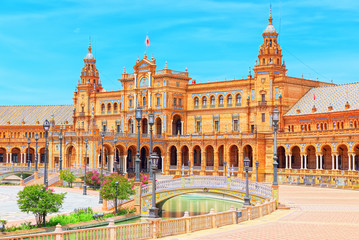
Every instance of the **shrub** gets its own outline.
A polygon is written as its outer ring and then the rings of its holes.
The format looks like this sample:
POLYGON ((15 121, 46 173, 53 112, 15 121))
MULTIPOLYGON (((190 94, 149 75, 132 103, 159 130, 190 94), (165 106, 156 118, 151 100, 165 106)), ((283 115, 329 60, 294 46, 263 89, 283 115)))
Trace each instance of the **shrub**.
POLYGON ((148 184, 149 176, 148 174, 142 174, 140 175, 140 179, 142 183, 143 184, 148 184))
POLYGON ((86 175, 86 184, 95 188, 100 186, 101 182, 100 181, 100 175, 97 171, 93 170, 94 171, 89 171, 86 175))

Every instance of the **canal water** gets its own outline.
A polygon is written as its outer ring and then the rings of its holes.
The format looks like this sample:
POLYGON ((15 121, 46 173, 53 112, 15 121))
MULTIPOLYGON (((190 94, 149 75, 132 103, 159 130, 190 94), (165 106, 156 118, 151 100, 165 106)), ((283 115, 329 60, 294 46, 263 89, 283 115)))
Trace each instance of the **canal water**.
MULTIPOLYGON (((192 194, 186 194, 174 197, 161 204, 156 207, 160 207, 160 217, 164 219, 184 217, 184 211, 188 211, 190 216, 194 216, 199 215, 208 214, 212 208, 217 212, 221 212, 229 210, 232 207, 240 209, 244 203, 238 200, 224 195, 208 193, 194 193, 192 194)), ((140 222, 147 222, 146 218, 139 218, 116 223, 119 224, 124 224, 140 222)))

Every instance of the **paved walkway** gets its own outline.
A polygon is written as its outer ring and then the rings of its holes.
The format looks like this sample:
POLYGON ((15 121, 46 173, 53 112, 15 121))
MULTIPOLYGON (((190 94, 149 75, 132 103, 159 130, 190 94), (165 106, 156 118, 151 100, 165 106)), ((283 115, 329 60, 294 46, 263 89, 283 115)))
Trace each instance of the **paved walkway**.
POLYGON ((279 210, 265 217, 235 225, 226 226, 224 227, 164 238, 169 240, 182 239, 231 240, 229 239, 262 240, 311 240, 315 239, 326 240, 336 240, 340 239, 351 240, 359 240, 359 191, 298 186, 292 186, 282 185, 280 188, 280 201, 291 207, 291 210, 279 210))

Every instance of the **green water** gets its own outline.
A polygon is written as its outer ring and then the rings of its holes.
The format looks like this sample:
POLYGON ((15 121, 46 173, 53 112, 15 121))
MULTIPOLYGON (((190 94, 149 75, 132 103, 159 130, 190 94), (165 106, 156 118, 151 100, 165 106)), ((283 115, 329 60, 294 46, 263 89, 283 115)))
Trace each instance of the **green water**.
MULTIPOLYGON (((168 200, 162 204, 157 205, 160 209, 160 217, 165 219, 170 218, 176 218, 183 217, 185 211, 188 211, 190 216, 202 215, 209 213, 211 208, 215 209, 216 212, 221 212, 229 210, 231 206, 238 209, 242 207, 243 203, 235 199, 228 198, 218 194, 186 194, 177 196, 168 200)), ((143 222, 147 222, 146 218, 139 218, 116 223, 119 224, 125 224, 143 222)))

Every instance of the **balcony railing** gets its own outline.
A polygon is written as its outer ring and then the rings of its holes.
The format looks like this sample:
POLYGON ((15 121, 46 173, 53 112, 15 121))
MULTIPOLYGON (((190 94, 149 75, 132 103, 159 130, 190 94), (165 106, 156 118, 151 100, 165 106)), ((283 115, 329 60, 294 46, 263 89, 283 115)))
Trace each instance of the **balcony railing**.
POLYGON ((258 106, 266 106, 267 105, 267 101, 258 101, 258 106))

